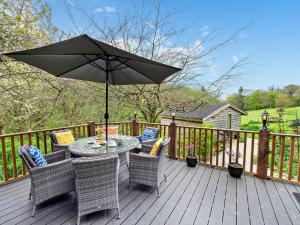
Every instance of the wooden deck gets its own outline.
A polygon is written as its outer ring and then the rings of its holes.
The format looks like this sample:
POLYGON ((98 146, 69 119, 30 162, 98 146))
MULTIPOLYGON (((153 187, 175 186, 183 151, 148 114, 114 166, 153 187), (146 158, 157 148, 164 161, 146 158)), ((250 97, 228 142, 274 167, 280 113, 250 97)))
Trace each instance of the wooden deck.
MULTIPOLYGON (((188 168, 183 161, 167 160, 167 182, 163 182, 161 186, 161 195, 159 199, 153 189, 140 185, 134 186, 132 191, 128 191, 128 171, 126 167, 122 167, 120 171, 119 184, 121 216, 120 220, 115 219, 116 211, 98 212, 82 218, 82 224, 168 224, 172 225, 179 224, 195 224, 199 225, 206 224, 216 225, 221 224, 232 225, 237 224, 241 225, 280 224, 284 225, 295 224, 300 224, 300 206, 292 195, 293 192, 300 192, 299 186, 266 180, 262 180, 249 176, 245 176, 240 179, 231 178, 226 171, 202 166, 194 168, 188 168)), ((54 199, 38 207, 35 217, 31 217, 32 204, 28 198, 30 178, 0 187, 0 224, 76 224, 76 202, 73 193, 54 199)))

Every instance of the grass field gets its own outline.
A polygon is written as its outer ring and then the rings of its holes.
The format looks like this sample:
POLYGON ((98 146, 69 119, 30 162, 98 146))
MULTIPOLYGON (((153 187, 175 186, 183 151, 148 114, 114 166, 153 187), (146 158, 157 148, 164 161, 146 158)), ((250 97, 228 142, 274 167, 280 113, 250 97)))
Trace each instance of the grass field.
MULTIPOLYGON (((256 131, 257 129, 258 131, 261 126, 261 113, 265 110, 253 110, 251 111, 247 111, 248 115, 246 116, 242 116, 241 123, 241 129, 252 130, 256 131)), ((290 128, 291 121, 296 119, 296 114, 298 114, 298 118, 300 119, 300 107, 294 107, 290 108, 285 108, 283 114, 283 123, 281 123, 281 129, 283 129, 284 133, 295 133, 291 127, 290 128)), ((268 127, 271 131, 272 132, 280 132, 280 129, 279 125, 280 125, 277 121, 272 122, 272 118, 279 118, 279 115, 277 111, 279 109, 275 108, 271 108, 266 110, 269 114, 269 116, 271 120, 268 125, 268 127)))

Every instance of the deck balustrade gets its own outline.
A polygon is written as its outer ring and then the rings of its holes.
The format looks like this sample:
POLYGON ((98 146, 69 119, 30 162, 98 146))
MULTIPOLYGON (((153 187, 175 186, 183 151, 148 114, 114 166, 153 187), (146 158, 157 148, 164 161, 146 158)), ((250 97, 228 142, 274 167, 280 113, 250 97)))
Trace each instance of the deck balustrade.
MULTIPOLYGON (((171 140, 167 154, 170 159, 184 160, 189 153, 197 156, 199 164, 219 168, 227 168, 228 163, 233 162, 242 164, 244 168, 244 173, 257 176, 261 178, 268 178, 300 184, 300 135, 292 134, 284 134, 265 132, 197 127, 183 126, 176 125, 176 121, 170 124, 140 122, 135 119, 132 121, 112 122, 108 125, 119 125, 119 134, 136 136, 142 133, 145 127, 155 127, 160 129, 160 136, 170 136, 171 140)), ((95 135, 95 129, 104 126, 104 123, 87 122, 89 123, 79 125, 34 131, 0 135, 0 152, 2 159, 0 162, 0 184, 3 185, 27 177, 27 172, 23 163, 17 154, 17 148, 23 144, 36 145, 45 154, 52 151, 51 141, 48 134, 53 131, 67 128, 71 130, 76 138, 80 138, 95 135)))

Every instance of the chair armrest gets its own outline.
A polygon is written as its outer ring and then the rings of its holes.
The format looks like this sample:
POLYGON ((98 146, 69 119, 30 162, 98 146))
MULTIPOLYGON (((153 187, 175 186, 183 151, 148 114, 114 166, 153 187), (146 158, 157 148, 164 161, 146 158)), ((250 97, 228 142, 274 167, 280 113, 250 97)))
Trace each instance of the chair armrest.
POLYGON ((159 157, 157 156, 144 155, 133 153, 130 152, 129 157, 129 161, 130 163, 134 163, 136 161, 140 161, 140 162, 142 161, 146 163, 149 162, 153 162, 151 163, 155 162, 158 163, 159 161, 159 157))
POLYGON ((143 145, 148 145, 152 146, 156 143, 157 139, 149 139, 147 140, 142 142, 143 145))
POLYGON ((44 157, 46 160, 48 164, 52 164, 59 161, 65 160, 65 151, 63 150, 59 150, 61 151, 58 151, 44 155, 44 157))
POLYGON ((154 146, 149 145, 145 145, 143 144, 141 149, 140 150, 141 152, 150 153, 153 147, 154 146))
POLYGON ((69 145, 55 144, 52 145, 55 146, 63 148, 68 148, 69 146, 69 145))
POLYGON ((53 180, 58 179, 60 175, 62 175, 70 173, 74 173, 73 168, 72 159, 67 159, 61 161, 45 165, 46 166, 40 167, 34 167, 30 172, 30 173, 32 180, 33 185, 42 185, 50 180, 53 180))

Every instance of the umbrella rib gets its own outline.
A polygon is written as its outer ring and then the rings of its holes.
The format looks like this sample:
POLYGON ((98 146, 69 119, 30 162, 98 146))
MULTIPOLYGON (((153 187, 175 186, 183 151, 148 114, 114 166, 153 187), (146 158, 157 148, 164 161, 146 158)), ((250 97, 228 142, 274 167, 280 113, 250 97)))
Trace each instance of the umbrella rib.
POLYGON ((104 55, 107 55, 106 51, 101 47, 100 47, 96 41, 87 35, 85 36, 95 45, 101 50, 104 52, 104 55))
POLYGON ((150 80, 157 84, 161 83, 154 80, 147 75, 142 72, 141 72, 137 69, 136 69, 129 65, 124 63, 124 65, 125 65, 135 71, 136 71, 144 76, 150 80))
POLYGON ((141 62, 154 65, 158 66, 171 68, 179 71, 182 69, 175 67, 165 64, 160 63, 149 59, 144 58, 147 60, 145 61, 138 59, 132 59, 121 56, 115 56, 119 58, 126 59, 127 61, 131 60, 134 61, 141 62))
POLYGON ((90 64, 99 59, 99 58, 98 56, 97 58, 93 60, 80 65, 74 68, 70 69, 69 70, 62 73, 56 76, 59 77, 65 74, 77 69, 82 67, 88 64, 89 64, 95 67, 93 64, 90 64))
POLYGON ((122 67, 110 70, 113 72, 114 71, 121 70, 129 67, 127 66, 123 66, 125 67, 122 67))
POLYGON ((119 61, 120 63, 112 68, 112 71, 118 70, 115 68, 117 68, 121 65, 124 64, 122 65, 126 65, 124 63, 130 60, 128 59, 127 59, 123 62, 119 61))
MULTIPOLYGON (((95 67, 104 71, 106 70, 95 62, 96 60, 101 59, 98 55, 98 58, 89 63, 91 65, 95 67)), ((85 55, 82 56, 89 60, 92 60, 90 58, 85 55)))

